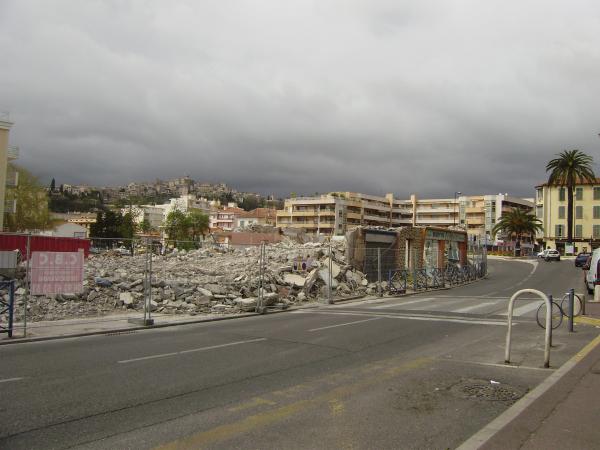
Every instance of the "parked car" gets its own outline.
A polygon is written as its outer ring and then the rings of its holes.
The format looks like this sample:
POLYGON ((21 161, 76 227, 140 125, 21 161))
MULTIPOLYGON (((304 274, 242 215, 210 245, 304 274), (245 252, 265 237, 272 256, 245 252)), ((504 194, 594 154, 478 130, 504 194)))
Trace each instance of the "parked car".
POLYGON ((575 262, 574 261, 575 267, 583 267, 586 263, 590 254, 591 253, 585 252, 581 252, 576 255, 575 262))
POLYGON ((544 256, 544 260, 546 261, 550 261, 554 260, 556 261, 560 261, 560 254, 558 251, 553 249, 548 249, 550 250, 547 250, 544 256))
POLYGON ((537 252, 537 257, 539 258, 543 258, 545 257, 547 253, 550 249, 547 249, 543 250, 538 253, 537 252))
POLYGON ((585 282, 588 293, 593 294, 595 285, 600 285, 600 279, 598 279, 599 273, 598 267, 600 260, 600 248, 594 250, 589 261, 583 268, 588 270, 585 274, 585 282))

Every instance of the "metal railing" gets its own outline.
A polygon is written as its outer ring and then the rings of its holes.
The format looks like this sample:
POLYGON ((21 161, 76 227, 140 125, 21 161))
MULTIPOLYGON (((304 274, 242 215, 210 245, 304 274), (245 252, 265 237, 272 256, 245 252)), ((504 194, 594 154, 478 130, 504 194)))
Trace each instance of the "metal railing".
POLYGON ((473 281, 486 276, 487 272, 487 265, 484 261, 471 265, 460 267, 453 265, 443 268, 431 268, 408 270, 388 270, 388 288, 390 293, 395 294, 399 294, 406 293, 408 289, 412 289, 414 292, 447 287, 473 281))

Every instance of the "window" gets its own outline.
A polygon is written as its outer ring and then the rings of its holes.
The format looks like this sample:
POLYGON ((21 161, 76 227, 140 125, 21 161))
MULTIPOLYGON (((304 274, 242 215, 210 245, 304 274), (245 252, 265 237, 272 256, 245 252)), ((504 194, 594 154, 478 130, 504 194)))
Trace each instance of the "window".
POLYGON ((578 219, 583 219, 583 207, 581 206, 576 206, 575 209, 575 218, 578 219))
POLYGON ((538 202, 541 202, 543 199, 543 191, 542 189, 538 189, 536 190, 537 194, 537 198, 538 202))
POLYGON ((593 218, 596 219, 600 219, 600 206, 594 206, 593 209, 593 218))
MULTIPOLYGON (((564 227, 563 225, 555 225, 555 237, 563 237, 564 227)), ((600 229, 599 230, 600 232, 600 229)))
POLYGON ((593 190, 593 199, 596 200, 600 200, 600 187, 594 187, 593 190))
POLYGON ((558 209, 558 218, 560 219, 564 219, 565 217, 565 207, 563 206, 559 206, 558 209))
POLYGON ((575 225, 575 237, 577 238, 581 238, 583 233, 582 230, 582 225, 575 225))
POLYGON ((600 238, 600 225, 593 225, 593 238, 596 239, 600 238))
POLYGON ((581 187, 576 187, 575 192, 575 199, 579 201, 583 200, 583 188, 581 187))
POLYGON ((565 201, 565 197, 566 197, 565 193, 565 189, 566 188, 562 187, 560 188, 559 189, 559 201, 565 201))
POLYGON ((541 219, 543 216, 543 206, 538 206, 536 209, 536 217, 541 219))

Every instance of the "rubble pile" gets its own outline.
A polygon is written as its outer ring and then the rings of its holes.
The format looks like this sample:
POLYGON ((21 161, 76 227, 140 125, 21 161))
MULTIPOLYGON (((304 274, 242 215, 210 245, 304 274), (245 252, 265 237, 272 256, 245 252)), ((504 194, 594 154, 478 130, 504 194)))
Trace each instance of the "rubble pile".
MULTIPOLYGON (((227 250, 215 248, 187 251, 183 250, 161 255, 152 255, 151 308, 159 313, 194 315, 212 313, 232 314, 255 310, 259 295, 260 247, 250 247, 243 249, 227 250)), ((333 242, 330 257, 328 244, 314 243, 300 244, 287 240, 266 247, 263 276, 263 292, 264 306, 284 307, 291 304, 328 298, 329 258, 331 257, 333 295, 337 298, 375 293, 376 283, 368 283, 364 274, 348 265, 345 256, 345 242, 333 242)), ((90 256, 86 261, 84 291, 79 294, 61 294, 49 296, 33 296, 28 305, 28 320, 47 320, 100 315, 129 310, 143 311, 145 292, 145 270, 148 255, 140 254, 129 256, 107 252, 90 256)), ((16 294, 17 311, 22 309, 25 291, 21 277, 16 294)))

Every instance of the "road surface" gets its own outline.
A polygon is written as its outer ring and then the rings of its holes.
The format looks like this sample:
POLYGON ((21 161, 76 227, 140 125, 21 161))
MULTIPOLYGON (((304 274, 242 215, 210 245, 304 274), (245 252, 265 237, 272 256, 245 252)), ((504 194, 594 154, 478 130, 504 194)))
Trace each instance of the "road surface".
POLYGON ((570 335, 564 325, 555 332, 550 369, 543 369, 543 332, 533 320, 539 300, 520 300, 516 307, 512 366, 503 365, 507 300, 516 290, 528 287, 561 296, 570 286, 583 292, 582 272, 569 261, 546 263, 491 260, 488 279, 457 288, 398 298, 374 299, 235 320, 108 335, 0 347, 0 449, 43 448, 113 449, 118 448, 287 448, 455 448, 528 392, 599 333, 595 326, 581 325, 570 335))

